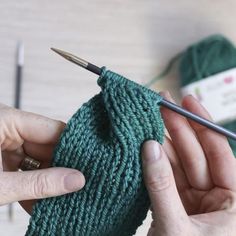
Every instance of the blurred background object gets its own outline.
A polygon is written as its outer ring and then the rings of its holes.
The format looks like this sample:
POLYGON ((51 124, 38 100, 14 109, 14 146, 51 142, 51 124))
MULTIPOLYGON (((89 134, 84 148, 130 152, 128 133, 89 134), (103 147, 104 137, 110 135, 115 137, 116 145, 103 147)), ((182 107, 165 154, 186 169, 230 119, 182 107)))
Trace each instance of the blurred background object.
MULTIPOLYGON (((16 63, 15 70, 15 86, 14 103, 14 107, 18 109, 20 109, 21 99, 21 92, 22 78, 22 74, 24 62, 24 47, 23 43, 19 41, 17 44, 16 53, 16 60, 15 65, 16 63)), ((9 204, 8 209, 8 216, 10 221, 14 220, 13 219, 13 204, 9 204)))
MULTIPOLYGON (((40 0, 7 1, 0 0, 0 76, 1 80, 0 87, 0 102, 10 105, 14 104, 14 69, 16 43, 20 40, 24 42, 25 52, 24 83, 22 84, 21 109, 42 114, 57 119, 67 120, 81 105, 99 91, 96 81, 97 76, 87 72, 70 63, 65 62, 51 51, 50 47, 62 48, 81 56, 99 66, 105 65, 109 68, 139 83, 146 83, 153 78, 163 70, 170 58, 190 45, 209 35, 216 33, 222 33, 231 40, 236 43, 236 34, 235 27, 236 23, 235 12, 236 2, 232 0, 220 1, 201 0, 197 1, 181 0, 134 0, 124 1, 118 0, 70 1, 54 0, 50 1, 40 0)), ((28 215, 18 205, 14 206, 14 218, 12 222, 8 221, 7 206, 0 207, 0 235, 9 236, 14 235, 24 235, 28 222, 28 215)), ((179 98, 179 82, 175 73, 171 73, 168 77, 155 83, 154 89, 158 90, 169 89, 173 94, 175 98, 179 98)), ((149 216, 142 227, 138 231, 136 235, 141 236, 146 235, 151 220, 149 216)))

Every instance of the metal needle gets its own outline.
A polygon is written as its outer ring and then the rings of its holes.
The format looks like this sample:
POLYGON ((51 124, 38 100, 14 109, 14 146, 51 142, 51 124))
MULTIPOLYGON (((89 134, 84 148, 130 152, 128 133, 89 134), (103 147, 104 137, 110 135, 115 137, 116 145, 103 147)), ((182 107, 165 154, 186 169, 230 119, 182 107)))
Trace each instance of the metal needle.
MULTIPOLYGON (((195 114, 190 112, 179 106, 173 103, 168 101, 163 98, 159 105, 161 105, 177 113, 198 123, 226 136, 234 140, 236 140, 236 133, 233 132, 224 128, 223 127, 216 124, 195 114)), ((101 68, 82 59, 72 54, 58 49, 52 48, 51 47, 52 50, 60 55, 66 59, 90 71, 98 75, 101 75, 102 70, 101 68)))
POLYGON ((72 54, 55 48, 51 48, 51 50, 52 50, 66 59, 86 69, 98 75, 101 75, 102 69, 98 67, 72 54))

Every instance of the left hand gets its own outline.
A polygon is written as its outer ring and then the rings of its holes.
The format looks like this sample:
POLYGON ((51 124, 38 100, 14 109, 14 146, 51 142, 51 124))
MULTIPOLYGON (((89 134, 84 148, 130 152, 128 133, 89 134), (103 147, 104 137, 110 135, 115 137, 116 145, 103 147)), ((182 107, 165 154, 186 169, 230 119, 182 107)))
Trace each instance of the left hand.
POLYGON ((60 195, 79 190, 84 186, 85 182, 83 174, 77 170, 66 168, 58 168, 60 167, 48 168, 51 166, 53 151, 65 126, 63 122, 51 119, 35 114, 14 109, 0 103, 0 206, 11 202, 20 201, 26 211, 31 212, 33 204, 35 203, 36 199, 60 195), (22 161, 27 155, 34 159, 38 160, 41 164, 40 169, 31 171, 18 171, 22 161))

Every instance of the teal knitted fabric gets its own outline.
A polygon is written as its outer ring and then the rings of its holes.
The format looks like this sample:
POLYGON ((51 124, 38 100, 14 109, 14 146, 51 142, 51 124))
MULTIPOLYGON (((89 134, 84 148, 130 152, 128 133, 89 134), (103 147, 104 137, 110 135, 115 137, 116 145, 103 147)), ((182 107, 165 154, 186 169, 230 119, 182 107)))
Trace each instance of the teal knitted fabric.
POLYGON ((31 236, 70 236, 74 235, 83 236, 129 236, 135 234, 137 227, 141 225, 146 216, 150 204, 147 192, 143 182, 142 173, 140 151, 142 143, 146 140, 153 139, 163 143, 164 130, 158 104, 162 98, 158 94, 119 75, 104 69, 98 80, 98 84, 101 88, 101 92, 86 103, 75 113, 68 123, 54 152, 53 166, 74 168, 79 170, 85 175, 86 183, 84 188, 80 191, 62 196, 39 200, 34 207, 26 235, 31 236))

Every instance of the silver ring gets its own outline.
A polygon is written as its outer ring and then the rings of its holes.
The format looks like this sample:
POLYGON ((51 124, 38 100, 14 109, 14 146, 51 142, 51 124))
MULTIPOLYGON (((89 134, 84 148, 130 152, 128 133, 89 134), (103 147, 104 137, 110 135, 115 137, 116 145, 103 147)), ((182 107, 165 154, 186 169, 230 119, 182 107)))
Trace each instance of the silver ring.
POLYGON ((24 171, 31 170, 39 169, 41 164, 40 162, 28 156, 26 157, 25 157, 21 163, 20 168, 20 169, 24 171))

